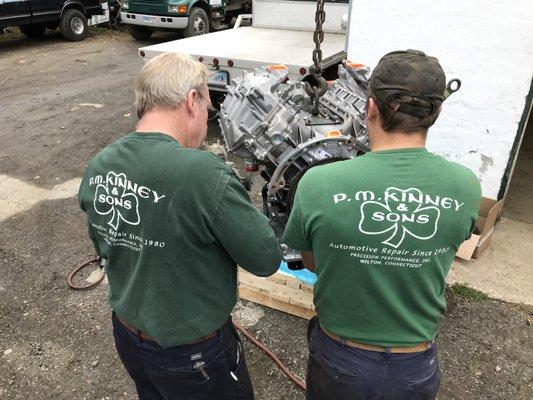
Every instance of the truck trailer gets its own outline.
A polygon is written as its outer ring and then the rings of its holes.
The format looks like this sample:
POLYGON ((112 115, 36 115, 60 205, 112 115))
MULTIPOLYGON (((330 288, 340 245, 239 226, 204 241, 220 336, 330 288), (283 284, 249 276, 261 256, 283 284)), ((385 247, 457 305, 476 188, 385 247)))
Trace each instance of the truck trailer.
MULTIPOLYGON (((252 18, 252 26, 240 26, 241 16, 233 29, 138 48, 140 58, 145 61, 165 52, 174 52, 187 54, 204 63, 212 72, 208 85, 210 90, 224 92, 234 77, 239 77, 248 72, 252 72, 256 69, 273 65, 282 65, 288 68, 289 79, 301 79, 310 73, 313 64, 312 52, 315 47, 313 33, 315 29, 314 20, 316 1, 287 0, 283 1, 271 0, 253 0, 253 14, 245 17, 252 18)), ((348 0, 325 2, 326 20, 323 27, 324 37, 322 44, 322 65, 325 71, 324 76, 329 79, 335 79, 338 64, 346 58, 345 45, 346 39, 341 23, 342 17, 348 13, 348 0)))

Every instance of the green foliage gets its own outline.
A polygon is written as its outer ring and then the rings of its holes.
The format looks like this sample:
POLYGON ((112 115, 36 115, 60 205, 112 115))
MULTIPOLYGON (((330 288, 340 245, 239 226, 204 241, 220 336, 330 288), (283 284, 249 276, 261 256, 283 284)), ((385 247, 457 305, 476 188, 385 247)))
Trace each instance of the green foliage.
POLYGON ((454 294, 473 301, 481 301, 488 300, 489 296, 485 293, 481 291, 475 289, 467 285, 455 283, 450 288, 454 294))

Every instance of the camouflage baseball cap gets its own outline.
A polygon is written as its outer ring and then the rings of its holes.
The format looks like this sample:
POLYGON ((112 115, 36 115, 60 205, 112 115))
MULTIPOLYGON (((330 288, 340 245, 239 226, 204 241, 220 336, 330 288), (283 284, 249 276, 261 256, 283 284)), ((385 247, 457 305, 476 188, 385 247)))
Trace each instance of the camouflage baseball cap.
POLYGON ((433 113, 441 104, 444 99, 444 95, 446 88, 446 79, 445 74, 437 58, 428 56, 424 52, 416 50, 407 50, 403 51, 394 51, 383 56, 373 71, 369 83, 369 88, 378 101, 388 105, 396 111, 419 117, 424 117, 433 113))

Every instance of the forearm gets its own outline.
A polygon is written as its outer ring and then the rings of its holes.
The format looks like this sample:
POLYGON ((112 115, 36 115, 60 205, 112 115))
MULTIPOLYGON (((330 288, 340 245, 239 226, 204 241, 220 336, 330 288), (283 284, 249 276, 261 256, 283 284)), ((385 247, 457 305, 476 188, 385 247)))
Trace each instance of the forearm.
POLYGON ((231 177, 226 188, 212 226, 213 233, 227 252, 238 265, 252 274, 260 276, 268 276, 274 274, 279 267, 282 254, 280 246, 274 232, 270 226, 268 219, 257 210, 251 203, 247 194, 235 178, 231 177))
POLYGON ((316 268, 315 262, 314 255, 313 251, 301 251, 302 261, 306 269, 307 269, 312 272, 315 272, 315 266, 316 268))

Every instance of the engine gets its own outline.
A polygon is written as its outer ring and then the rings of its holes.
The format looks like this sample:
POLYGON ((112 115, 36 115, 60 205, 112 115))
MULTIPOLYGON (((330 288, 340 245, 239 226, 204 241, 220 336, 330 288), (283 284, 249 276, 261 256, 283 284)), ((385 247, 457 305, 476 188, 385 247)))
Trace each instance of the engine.
MULTIPOLYGON (((314 97, 309 95, 311 86, 304 81, 292 81, 288 79, 288 69, 278 66, 256 71, 234 80, 220 109, 220 124, 228 151, 238 157, 245 159, 245 169, 249 172, 259 172, 266 182, 262 190, 264 211, 280 239, 284 231, 299 180, 311 167, 356 157, 368 151, 368 139, 364 119, 369 68, 344 62, 338 69, 339 78, 325 88, 324 94, 314 97)), ((284 246, 284 260, 290 264, 300 261, 300 253, 284 246)))

